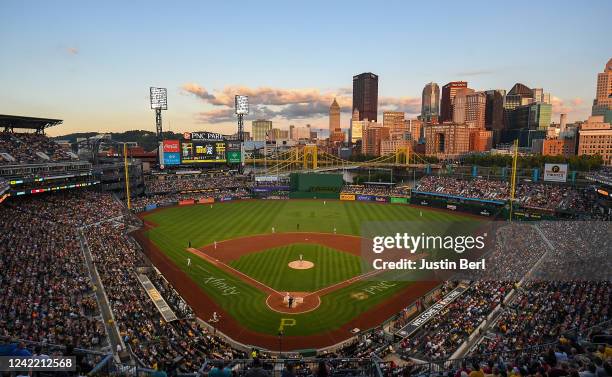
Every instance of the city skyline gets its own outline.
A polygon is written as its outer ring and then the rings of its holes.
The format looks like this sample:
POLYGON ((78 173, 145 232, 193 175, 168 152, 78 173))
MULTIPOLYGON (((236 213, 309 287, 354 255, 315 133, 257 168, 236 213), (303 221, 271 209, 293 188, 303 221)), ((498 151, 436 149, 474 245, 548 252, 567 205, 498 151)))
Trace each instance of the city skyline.
POLYGON ((249 95, 253 110, 245 121, 263 118, 272 120, 275 127, 286 129, 291 125, 327 129, 329 105, 336 98, 342 110, 342 128, 348 128, 352 108, 352 76, 371 71, 379 77, 378 117, 382 119, 382 111, 405 111, 407 118, 415 117, 421 111, 421 93, 426 83, 435 82, 441 87, 450 81, 467 81, 474 90, 510 89, 517 82, 532 88, 544 88, 552 95, 553 121, 557 122, 560 113, 568 113, 568 122, 588 118, 595 95, 597 75, 610 57, 610 42, 606 35, 606 16, 612 9, 609 2, 598 2, 587 7, 568 2, 519 3, 512 10, 478 3, 460 6, 451 2, 444 7, 388 2, 378 12, 390 22, 411 13, 411 23, 404 28, 358 30, 352 21, 331 16, 350 8, 348 4, 310 3, 304 6, 274 2, 262 7, 249 4, 240 5, 184 3, 173 8, 164 3, 164 12, 155 9, 154 2, 117 7, 66 2, 54 5, 43 2, 27 3, 7 1, 0 4, 0 38, 11 57, 0 61, 0 113, 64 119, 64 124, 49 130, 50 135, 95 131, 155 130, 154 117, 148 106, 148 87, 153 86, 168 87, 168 111, 164 112, 164 129, 176 132, 206 130, 231 134, 236 129, 233 108, 233 94, 249 95), (523 25, 537 25, 551 34, 540 43, 528 44, 534 31, 513 30, 516 46, 507 40, 505 27, 513 16, 523 25), (451 27, 441 22, 435 31, 422 29, 432 19, 418 16, 435 9, 438 20, 448 22, 454 18, 466 20, 464 25, 451 27), (480 45, 461 48, 451 43, 439 48, 449 38, 476 37, 481 41, 480 45), (234 17, 245 21, 257 17, 263 26, 254 30, 247 26, 227 28, 234 17), (366 54, 354 47, 366 42, 375 52, 366 54), (44 20, 52 20, 42 36, 37 27, 44 20), (426 35, 430 37, 430 46, 414 45, 426 35), (495 46, 495 41, 504 41, 503 48, 495 46), (521 7, 529 7, 531 12, 519 12, 521 7), (402 59, 388 59, 395 54, 402 59))

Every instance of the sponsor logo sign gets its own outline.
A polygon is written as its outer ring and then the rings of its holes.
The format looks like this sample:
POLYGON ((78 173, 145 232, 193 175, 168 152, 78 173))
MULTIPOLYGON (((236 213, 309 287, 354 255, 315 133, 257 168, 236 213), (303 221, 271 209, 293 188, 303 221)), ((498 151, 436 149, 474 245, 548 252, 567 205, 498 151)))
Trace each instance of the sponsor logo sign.
POLYGON ((544 181, 559 182, 566 182, 567 180, 568 164, 560 164, 546 163, 544 170, 544 181))

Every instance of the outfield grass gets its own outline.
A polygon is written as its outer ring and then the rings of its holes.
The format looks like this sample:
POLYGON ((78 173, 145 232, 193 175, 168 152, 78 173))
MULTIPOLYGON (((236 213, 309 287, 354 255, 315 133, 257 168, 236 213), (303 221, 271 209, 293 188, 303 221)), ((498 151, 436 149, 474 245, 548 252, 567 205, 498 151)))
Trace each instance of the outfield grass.
POLYGON ((373 295, 362 295, 364 289, 380 282, 361 281, 321 297, 321 304, 317 310, 299 315, 283 315, 272 311, 265 305, 266 295, 260 291, 218 269, 200 258, 191 258, 192 264, 189 268, 185 265, 188 254, 185 250, 190 240, 195 248, 217 241, 256 234, 270 233, 273 226, 276 232, 295 232, 299 222, 301 232, 332 232, 335 227, 338 234, 358 235, 363 221, 379 221, 466 220, 466 218, 452 213, 425 210, 408 206, 357 202, 298 200, 262 201, 238 201, 219 204, 176 207, 160 210, 145 217, 159 225, 147 232, 148 237, 200 286, 203 290, 240 323, 251 330, 274 335, 278 332, 280 318, 295 318, 297 325, 285 330, 286 335, 310 335, 336 329, 375 305, 384 301, 408 285, 410 282, 391 282, 386 290, 373 295), (235 287, 238 294, 224 296, 222 291, 210 283, 210 277, 218 278, 235 287))
POLYGON ((320 245, 297 243, 246 255, 230 263, 231 266, 278 291, 301 292, 312 292, 331 285, 344 281, 360 274, 361 270, 360 257, 320 245), (315 263, 312 269, 299 270, 293 269, 288 266, 289 262, 298 260, 301 254, 304 260, 315 263))

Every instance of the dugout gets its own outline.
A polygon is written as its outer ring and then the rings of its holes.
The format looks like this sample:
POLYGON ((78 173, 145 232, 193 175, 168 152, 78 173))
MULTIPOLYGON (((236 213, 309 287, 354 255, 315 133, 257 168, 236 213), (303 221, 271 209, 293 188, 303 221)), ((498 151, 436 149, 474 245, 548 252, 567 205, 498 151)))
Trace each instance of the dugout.
POLYGON ((317 199, 338 199, 344 182, 341 174, 304 173, 292 173, 290 176, 290 190, 289 197, 293 199, 302 199, 306 198, 317 199))

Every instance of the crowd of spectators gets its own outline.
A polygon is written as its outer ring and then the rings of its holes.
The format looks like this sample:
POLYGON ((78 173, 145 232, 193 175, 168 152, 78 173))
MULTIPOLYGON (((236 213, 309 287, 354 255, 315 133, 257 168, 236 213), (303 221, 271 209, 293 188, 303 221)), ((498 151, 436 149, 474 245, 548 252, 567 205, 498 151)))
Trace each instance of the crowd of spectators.
POLYGON ((599 170, 592 172, 590 172, 586 175, 587 179, 610 186, 612 186, 612 167, 604 167, 599 170))
MULTIPOLYGON (((569 185, 549 184, 525 181, 516 183, 515 201, 523 207, 551 211, 560 209, 578 212, 592 212, 594 203, 585 195, 584 190, 579 190, 569 185)), ((507 181, 491 180, 483 178, 463 179, 446 176, 426 176, 419 181, 415 190, 424 192, 451 195, 475 199, 506 201, 510 200, 510 186, 507 181)))
POLYGON ((513 287, 513 282, 479 281, 471 284, 466 291, 425 324, 414 334, 401 342, 399 352, 406 357, 415 357, 419 359, 434 360, 448 359, 458 348, 476 329, 481 323, 497 306, 501 304, 506 295, 513 287))
POLYGON ((19 164, 36 163, 53 162, 68 161, 72 159, 72 155, 48 137, 42 134, 32 133, 18 133, 0 132, 0 164, 19 164), (10 155, 15 161, 3 157, 2 152, 10 155), (42 153, 49 158, 47 159, 40 155, 36 152, 42 153))
MULTIPOLYGON (((109 195, 86 190, 73 190, 46 195, 11 199, 0 206, 0 337, 22 339, 45 344, 67 344, 73 347, 100 349, 109 345, 79 241, 79 228, 83 227, 85 239, 109 301, 122 339, 143 366, 164 370, 196 371, 205 360, 248 358, 246 353, 235 349, 198 323, 192 310, 170 283, 153 268, 138 246, 126 233, 135 222, 119 201, 109 195), (137 272, 147 275, 179 319, 170 323, 165 322, 137 279, 137 272)), ((598 351, 601 363, 594 357, 578 358, 574 344, 566 349, 564 359, 514 359, 490 366, 486 358, 487 354, 514 351, 532 345, 558 341, 569 330, 583 332, 611 318, 612 286, 606 278, 596 281, 597 271, 606 277, 610 269, 610 228, 598 223, 580 222, 541 222, 536 226, 527 223, 506 225, 498 228, 495 248, 488 254, 490 270, 450 304, 426 323, 412 336, 403 340, 396 351, 381 328, 370 331, 339 350, 324 356, 337 358, 383 356, 395 351, 406 357, 434 360, 448 359, 495 308, 500 307, 501 313, 497 321, 471 353, 480 360, 470 369, 481 368, 485 372, 515 375, 539 374, 554 377, 570 374, 572 367, 561 364, 568 360, 576 362, 575 371, 586 372, 579 377, 594 377, 586 374, 594 365, 603 370, 611 355, 598 351), (571 272, 579 263, 590 266, 590 270, 582 271, 588 279, 579 282, 571 272), (520 286, 515 283, 540 263, 544 266, 533 273, 539 280, 527 280, 520 286), (513 288, 518 293, 505 305, 502 301, 513 288), (552 272, 565 275, 565 279, 550 279, 552 272), (555 367, 561 371, 552 375, 555 367)), ((145 198, 151 203, 208 197, 250 195, 247 186, 239 188, 210 187, 212 193, 158 194, 145 198)), ((412 368, 389 368, 384 371, 390 375, 416 371, 412 368)), ((400 314, 395 328, 405 325, 409 318, 400 314)), ((442 287, 441 296, 450 291, 455 283, 448 283, 442 287)), ((147 205, 144 199, 136 199, 135 207, 147 205)), ((484 182, 478 194, 487 197, 484 182)), ((539 196, 541 192, 537 189, 525 195, 539 196)))
POLYGON ((239 177, 235 175, 219 174, 203 174, 193 175, 171 174, 166 174, 162 175, 155 175, 148 177, 145 181, 145 190, 147 194, 166 193, 173 193, 197 190, 210 190, 222 188, 229 189, 233 189, 246 187, 246 181, 244 177, 239 177))
POLYGON ((166 323, 159 312, 145 292, 137 278, 137 272, 142 268, 151 268, 139 248, 125 233, 126 229, 122 221, 89 226, 86 230, 86 239, 107 294, 123 341, 132 351, 142 365, 146 367, 164 370, 171 369, 186 372, 192 372, 199 369, 206 359, 221 359, 246 358, 246 354, 232 348, 220 338, 212 334, 193 318, 191 309, 178 297, 171 286, 162 278, 156 278, 153 274, 153 281, 171 307, 177 311, 178 320, 166 323))
POLYGON ((491 180, 481 178, 477 178, 470 180, 444 176, 432 176, 423 177, 418 183, 415 190, 419 191, 459 196, 471 198, 490 200, 507 200, 509 197, 510 187, 507 181, 491 180))
POLYGON ((401 197, 409 197, 410 191, 408 187, 402 186, 398 186, 368 185, 345 185, 342 189, 341 194, 349 194, 372 195, 388 196, 401 197))
POLYGON ((194 200, 197 202, 202 199, 214 198, 216 202, 224 198, 243 199, 251 198, 251 194, 246 188, 228 189, 223 189, 211 189, 201 192, 183 193, 157 194, 139 197, 131 200, 132 208, 137 211, 144 210, 147 205, 155 205, 159 207, 174 205, 183 200, 194 200))
MULTIPOLYGON (((72 220, 68 222, 64 212, 78 214, 83 197, 76 194, 61 194, 62 200, 55 197, 17 199, 0 207, 0 313, 0 336, 8 337, 50 344, 66 344, 89 349, 96 349, 108 345, 104 327, 99 315, 99 309, 80 246, 77 231, 72 220)), ((89 217, 86 213, 76 217, 82 221, 89 217)), ((93 199, 95 194, 87 194, 88 199, 93 199)))
POLYGON ((519 289, 518 297, 505 308, 491 334, 488 334, 472 353, 477 354, 486 354, 494 352, 504 352, 522 349, 535 345, 555 342, 566 332, 570 330, 585 330, 597 325, 610 318, 612 314, 611 298, 612 294, 612 286, 607 282, 593 282, 529 281, 519 289))

